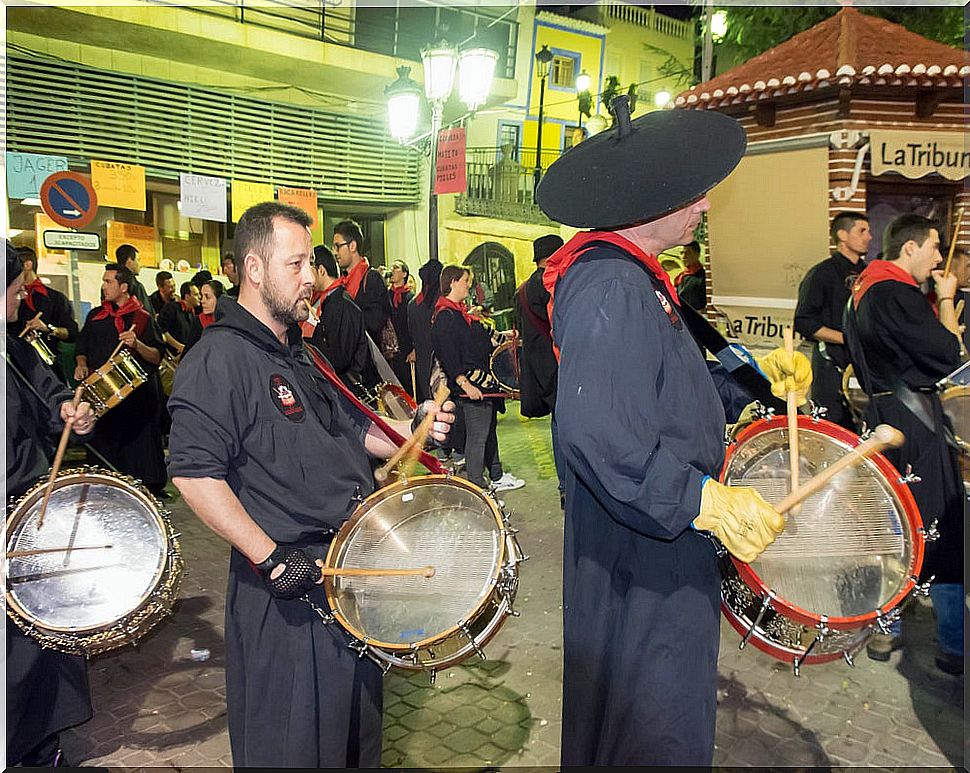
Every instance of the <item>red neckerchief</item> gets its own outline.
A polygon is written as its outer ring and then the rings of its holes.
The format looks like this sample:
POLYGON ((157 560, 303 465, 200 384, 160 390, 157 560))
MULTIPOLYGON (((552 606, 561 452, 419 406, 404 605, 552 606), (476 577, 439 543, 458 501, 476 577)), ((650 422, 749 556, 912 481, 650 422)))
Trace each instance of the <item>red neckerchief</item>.
POLYGON ((24 300, 25 305, 32 311, 36 310, 34 304, 33 293, 37 293, 46 297, 48 296, 48 291, 46 287, 39 278, 38 278, 23 288, 26 293, 24 300))
POLYGON ((480 317, 470 314, 465 305, 461 303, 454 301, 443 295, 437 301, 432 316, 432 324, 441 310, 449 309, 458 312, 463 318, 467 325, 471 326, 473 322, 480 321, 480 317))
POLYGON ((402 301, 404 297, 409 290, 407 283, 398 287, 391 287, 391 302, 392 308, 397 309, 402 301))
POLYGON ((181 299, 177 301, 184 313, 194 315, 196 312, 196 308, 189 303, 181 299))
POLYGON ((337 280, 346 290, 351 297, 356 300, 370 267, 367 259, 363 258, 360 262, 349 271, 347 275, 337 280))
POLYGON ((125 323, 123 318, 129 314, 134 314, 133 323, 136 329, 136 335, 140 335, 144 330, 149 316, 137 298, 130 297, 122 307, 104 300, 100 310, 93 315, 92 320, 100 320, 113 317, 115 327, 118 333, 125 331, 125 323))
POLYGON ((910 273, 893 262, 884 260, 877 260, 869 263, 857 279, 852 288, 853 307, 857 309, 863 297, 870 288, 878 283, 886 281, 897 281, 913 287, 919 286, 910 273))
POLYGON ((202 328, 204 329, 210 325, 215 322, 215 314, 208 314, 203 312, 199 314, 199 318, 202 328))
POLYGON ((684 279, 697 274, 704 268, 701 265, 685 268, 677 278, 676 285, 679 289, 684 279))

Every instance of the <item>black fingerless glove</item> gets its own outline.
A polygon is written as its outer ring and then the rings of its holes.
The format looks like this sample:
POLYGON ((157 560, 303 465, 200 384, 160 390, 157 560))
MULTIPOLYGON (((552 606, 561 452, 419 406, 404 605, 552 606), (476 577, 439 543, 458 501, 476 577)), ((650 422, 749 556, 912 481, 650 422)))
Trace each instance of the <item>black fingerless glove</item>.
POLYGON ((321 576, 320 567, 301 549, 286 549, 278 545, 271 555, 256 567, 262 572, 264 581, 272 594, 277 598, 290 599, 300 597, 315 587, 321 576), (273 571, 280 563, 285 565, 283 570, 276 578, 271 578, 273 571))

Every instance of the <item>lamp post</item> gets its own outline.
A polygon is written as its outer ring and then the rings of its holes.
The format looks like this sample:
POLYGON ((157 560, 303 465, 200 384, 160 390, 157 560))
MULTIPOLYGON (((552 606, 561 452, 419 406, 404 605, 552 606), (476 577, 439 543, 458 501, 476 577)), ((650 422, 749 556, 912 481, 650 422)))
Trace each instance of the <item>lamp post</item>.
POLYGON ((541 158, 543 123, 544 100, 545 86, 550 64, 554 56, 545 44, 541 49, 535 55, 536 69, 540 82, 540 89, 538 119, 536 157, 534 172, 534 190, 537 188, 542 174, 541 158))
POLYGON ((579 110, 578 125, 582 129, 583 102, 583 98, 589 98, 589 93, 592 83, 591 76, 584 70, 576 77, 576 89, 578 94, 579 110))
MULTIPOLYGON (((421 51, 424 73, 424 95, 431 105, 431 123, 429 149, 430 180, 429 185, 429 259, 438 259, 438 203, 435 191, 435 174, 437 159, 437 143, 442 124, 444 105, 452 93, 457 69, 459 84, 459 95, 471 114, 485 102, 489 93, 498 57, 495 52, 482 48, 475 48, 460 52, 442 41, 421 51)), ((410 67, 397 67, 398 79, 385 89, 390 132, 401 144, 410 144, 417 127, 420 104, 421 88, 408 76, 410 67)))

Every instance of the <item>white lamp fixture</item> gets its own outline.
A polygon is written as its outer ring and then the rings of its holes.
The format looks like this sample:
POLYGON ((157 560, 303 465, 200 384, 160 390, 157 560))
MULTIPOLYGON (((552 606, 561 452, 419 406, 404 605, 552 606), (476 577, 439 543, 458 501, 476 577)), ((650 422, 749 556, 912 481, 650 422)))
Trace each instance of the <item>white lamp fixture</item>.
POLYGON ((661 90, 655 94, 654 99, 655 105, 659 108, 665 108, 670 102, 672 97, 669 91, 661 90))
POLYGON ((410 67, 406 66, 397 67, 398 76, 397 80, 385 88, 385 97, 387 101, 389 128, 392 136, 400 142, 405 142, 412 137, 416 132, 420 109, 421 87, 409 77, 410 67))
POLYGON ((598 113, 589 118, 586 124, 586 128, 590 136, 593 136, 601 132, 607 128, 607 119, 598 113))
POLYGON ((714 42, 720 42, 724 39, 727 29, 727 12, 724 10, 717 10, 711 17, 711 37, 714 42))
POLYGON ((471 112, 486 102, 490 90, 498 60, 498 53, 481 47, 461 52, 459 59, 459 97, 471 112))
POLYGON ((590 89, 592 82, 591 76, 584 70, 576 77, 576 88, 577 92, 584 92, 590 89))
POLYGON ((426 49, 422 50, 421 54, 424 67, 424 78, 425 94, 428 100, 433 102, 446 100, 452 92, 457 62, 457 52, 443 40, 442 42, 426 49))

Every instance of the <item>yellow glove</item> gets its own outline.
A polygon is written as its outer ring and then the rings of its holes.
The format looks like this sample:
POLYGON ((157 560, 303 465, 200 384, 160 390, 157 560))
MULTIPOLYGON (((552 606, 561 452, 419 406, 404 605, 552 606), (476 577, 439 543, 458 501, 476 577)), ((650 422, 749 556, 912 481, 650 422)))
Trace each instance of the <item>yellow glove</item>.
POLYGON ((730 487, 719 483, 712 478, 707 480, 702 490, 700 512, 693 522, 695 529, 708 531, 718 538, 728 551, 743 562, 749 563, 757 558, 775 539, 783 531, 785 524, 784 518, 752 487, 730 487))
POLYGON ((809 359, 803 354, 797 351, 792 354, 788 353, 784 348, 779 347, 758 360, 758 364, 771 382, 771 392, 781 400, 785 400, 788 392, 795 392, 798 406, 804 404, 807 399, 807 393, 811 385, 813 376, 809 359))

